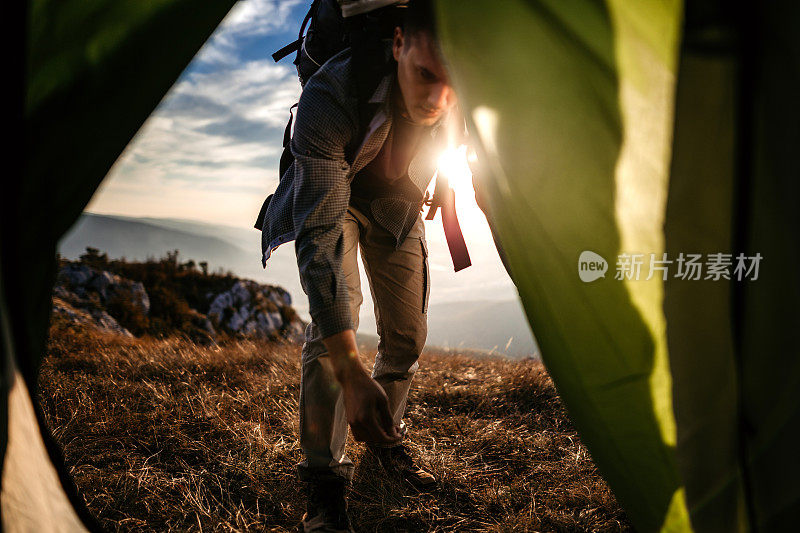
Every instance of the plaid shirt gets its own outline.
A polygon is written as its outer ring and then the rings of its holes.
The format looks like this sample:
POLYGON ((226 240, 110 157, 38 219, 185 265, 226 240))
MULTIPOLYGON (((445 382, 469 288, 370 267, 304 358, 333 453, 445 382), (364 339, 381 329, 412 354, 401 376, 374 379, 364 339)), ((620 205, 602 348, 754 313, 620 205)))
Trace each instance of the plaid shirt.
MULTIPOLYGON (((342 225, 349 205, 351 180, 378 154, 392 126, 392 108, 388 97, 396 74, 385 76, 368 102, 375 113, 366 128, 360 124, 358 104, 352 79, 350 53, 347 49, 332 58, 309 79, 300 97, 290 147, 295 160, 281 178, 277 189, 269 202, 262 230, 262 260, 265 267, 271 252, 281 244, 294 240, 301 283, 309 299, 310 315, 324 338, 353 327, 346 284, 342 272, 342 225)), ((406 221, 412 213, 418 214, 422 206, 424 193, 436 170, 436 158, 444 141, 439 122, 431 131, 431 141, 423 143, 408 167, 408 175, 418 192, 414 199, 407 195, 375 199, 371 205, 373 218, 395 236, 399 246, 408 232, 406 221)))

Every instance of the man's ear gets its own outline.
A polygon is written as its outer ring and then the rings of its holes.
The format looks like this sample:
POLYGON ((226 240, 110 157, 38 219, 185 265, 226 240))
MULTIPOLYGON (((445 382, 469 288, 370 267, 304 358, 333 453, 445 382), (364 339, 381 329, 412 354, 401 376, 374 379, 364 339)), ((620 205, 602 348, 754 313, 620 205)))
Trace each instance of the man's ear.
POLYGON ((399 58, 403 49, 405 43, 403 31, 399 26, 395 28, 393 38, 393 45, 392 50, 394 59, 397 61, 399 58))

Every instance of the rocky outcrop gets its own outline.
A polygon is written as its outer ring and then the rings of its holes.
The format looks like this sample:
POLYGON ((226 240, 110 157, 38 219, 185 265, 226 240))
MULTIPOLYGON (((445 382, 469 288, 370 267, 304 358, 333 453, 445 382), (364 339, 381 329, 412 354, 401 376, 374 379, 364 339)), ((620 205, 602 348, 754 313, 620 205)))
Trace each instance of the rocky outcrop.
MULTIPOLYGON (((216 340, 221 332, 233 337, 258 338, 282 338, 302 343, 305 325, 291 306, 291 296, 284 289, 274 286, 262 285, 250 280, 235 280, 230 288, 218 293, 210 292, 205 295, 206 302, 205 309, 184 309, 181 320, 191 324, 192 338, 197 333, 208 340, 216 340)), ((53 293, 53 314, 79 324, 89 324, 101 330, 131 337, 131 332, 119 323, 128 324, 122 315, 113 316, 117 312, 130 316, 148 317, 151 309, 151 300, 142 282, 133 281, 107 271, 99 270, 80 263, 67 263, 59 271, 53 293)), ((163 317, 149 317, 156 320, 163 317)))
POLYGON ((131 332, 120 324, 107 310, 116 302, 125 301, 146 317, 150 309, 150 300, 142 283, 131 281, 106 271, 99 271, 82 264, 67 264, 59 270, 53 293, 53 315, 84 326, 92 326, 102 331, 132 337, 131 332))
POLYGON ((56 290, 71 291, 78 300, 96 300, 99 305, 106 307, 114 301, 121 299, 128 301, 143 314, 148 315, 150 308, 150 300, 143 284, 139 282, 132 281, 106 271, 99 271, 85 265, 77 264, 68 264, 60 269, 57 279, 56 290))
POLYGON ((75 324, 86 326, 94 327, 103 331, 129 337, 134 337, 128 330, 120 325, 114 318, 104 311, 90 307, 80 308, 75 307, 67 301, 58 296, 54 296, 52 310, 54 316, 64 318, 75 324))
POLYGON ((302 342, 305 325, 299 318, 291 307, 291 298, 288 292, 279 287, 261 285, 251 280, 238 280, 229 290, 216 295, 208 295, 211 299, 207 315, 216 326, 244 336, 266 338, 277 334, 294 341, 302 342))

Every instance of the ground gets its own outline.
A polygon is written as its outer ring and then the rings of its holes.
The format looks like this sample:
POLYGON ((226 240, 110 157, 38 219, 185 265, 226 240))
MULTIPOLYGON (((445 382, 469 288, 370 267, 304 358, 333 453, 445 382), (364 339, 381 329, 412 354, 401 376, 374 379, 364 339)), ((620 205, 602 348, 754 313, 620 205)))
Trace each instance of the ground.
MULTIPOLYGON (((302 458, 298 443, 299 346, 268 341, 226 341, 223 345, 201 346, 178 336, 162 339, 124 338, 58 322, 52 327, 47 358, 40 377, 40 400, 49 425, 64 450, 67 465, 91 510, 109 531, 295 531, 305 508, 300 485, 295 481, 295 464, 302 458)), ((478 358, 433 351, 424 353, 409 401, 407 414, 411 449, 441 479, 437 492, 421 494, 399 480, 386 476, 358 442, 349 443, 349 454, 357 465, 350 500, 351 514, 356 531, 628 531, 631 527, 578 437, 543 366, 538 361, 478 358)), ((370 367, 373 352, 366 351, 364 361, 370 367)))

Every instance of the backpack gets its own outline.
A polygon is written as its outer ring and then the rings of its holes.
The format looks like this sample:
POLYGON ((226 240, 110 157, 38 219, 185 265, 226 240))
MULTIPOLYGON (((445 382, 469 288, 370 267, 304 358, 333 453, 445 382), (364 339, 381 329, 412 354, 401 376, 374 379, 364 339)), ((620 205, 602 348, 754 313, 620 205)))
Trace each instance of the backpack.
MULTIPOLYGON (((356 2, 346 0, 313 0, 311 5, 301 25, 297 39, 272 54, 273 59, 276 63, 295 52, 294 62, 302 88, 312 76, 328 59, 350 46, 356 80, 358 100, 361 114, 365 114, 366 103, 391 64, 385 56, 382 41, 392 39, 394 28, 402 24, 404 5, 409 0, 360 0, 356 2), (345 4, 359 4, 355 10, 350 6, 351 16, 344 18, 339 1, 345 4)), ((283 176, 294 160, 290 147, 294 105, 289 110, 290 116, 284 131, 279 168, 279 177, 283 176)), ((261 230, 270 196, 263 203, 254 227, 261 230)))
MULTIPOLYGON (((401 25, 405 1, 374 0, 366 2, 360 0, 360 12, 346 19, 337 0, 314 0, 300 27, 298 39, 272 54, 274 61, 278 62, 293 52, 296 54, 293 62, 296 67, 301 86, 304 87, 310 77, 329 59, 346 48, 351 48, 357 93, 362 115, 366 113, 365 104, 391 64, 385 56, 383 41, 392 39, 394 28, 401 25)), ((290 117, 284 132, 283 149, 279 166, 279 176, 283 176, 293 160, 289 145, 295 105, 290 108, 290 117)))
POLYGON ((301 25, 298 39, 272 54, 273 59, 278 62, 293 52, 297 52, 294 61, 302 88, 307 81, 328 59, 348 47, 352 49, 359 85, 368 85, 372 80, 368 73, 376 74, 385 63, 379 41, 392 39, 394 28, 402 25, 403 11, 408 0, 377 0, 353 2, 342 1, 346 6, 342 8, 337 0, 314 0, 301 25), (343 9, 354 11, 353 7, 346 4, 359 4, 357 13, 345 18, 342 13, 343 9))

